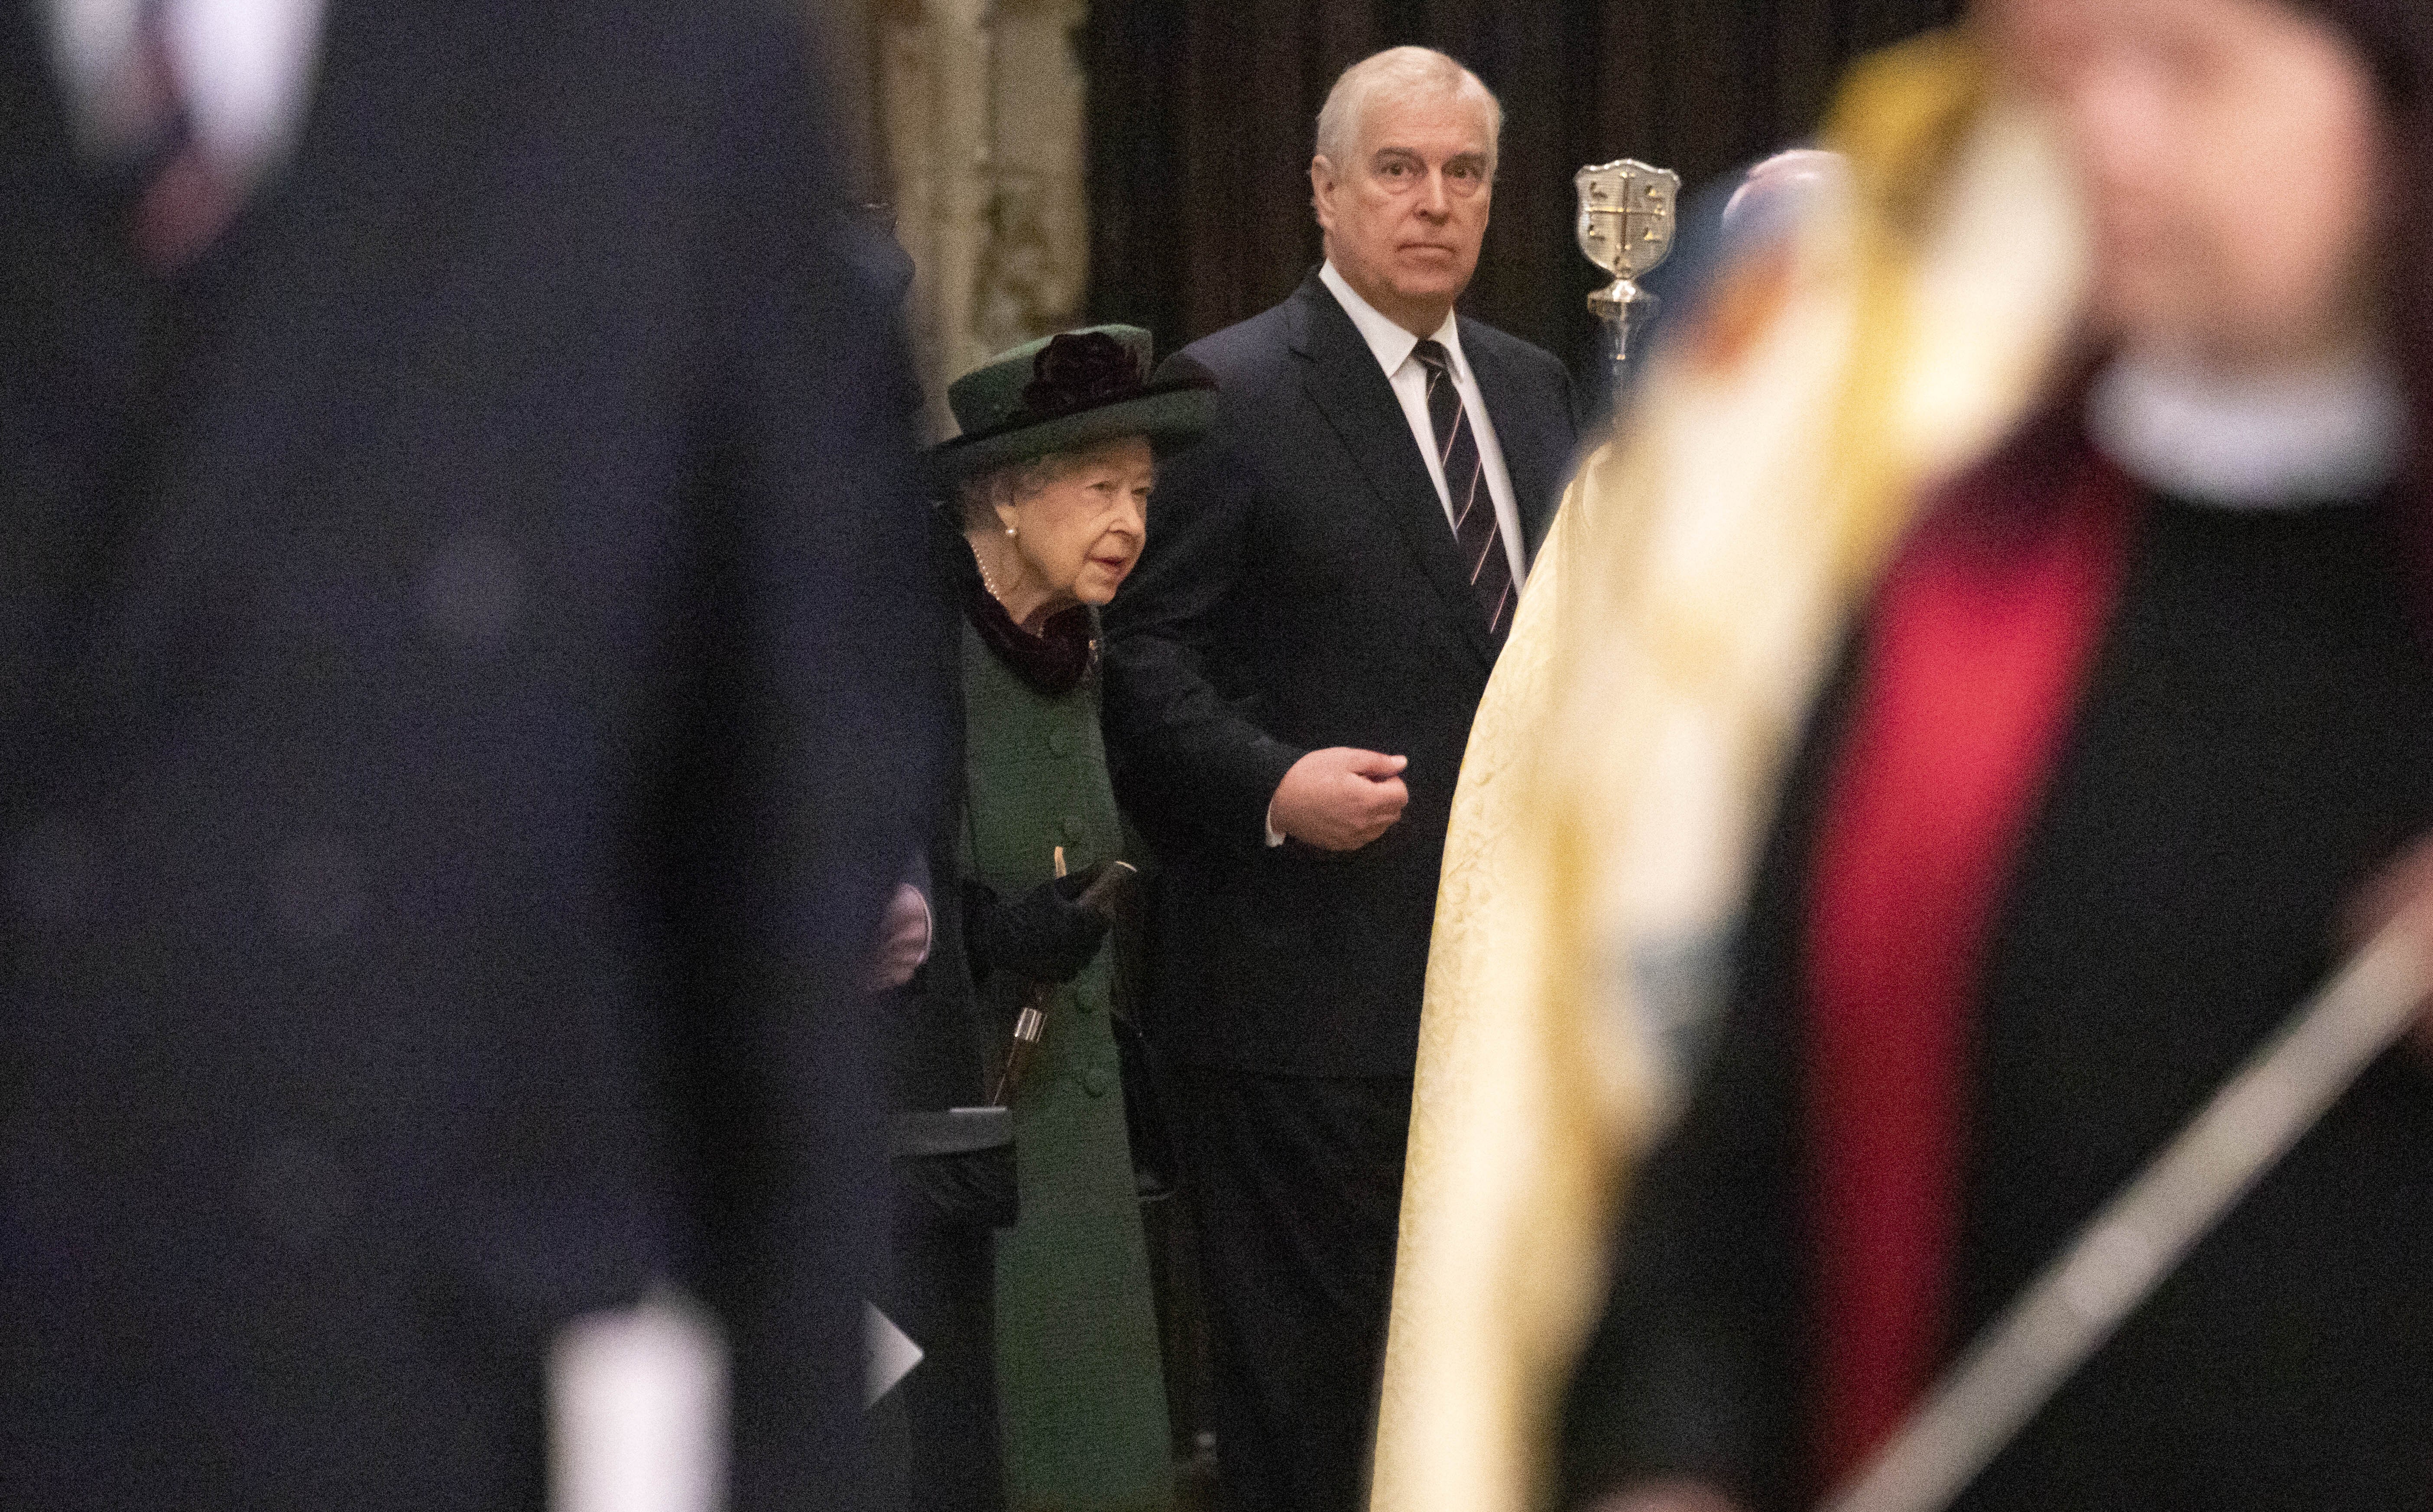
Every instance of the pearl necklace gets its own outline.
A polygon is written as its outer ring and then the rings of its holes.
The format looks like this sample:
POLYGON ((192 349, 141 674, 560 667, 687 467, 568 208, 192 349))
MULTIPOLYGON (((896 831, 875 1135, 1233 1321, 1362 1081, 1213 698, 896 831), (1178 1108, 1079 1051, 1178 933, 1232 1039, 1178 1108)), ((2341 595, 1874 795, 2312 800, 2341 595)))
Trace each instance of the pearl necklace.
POLYGON ((986 563, 984 554, 976 549, 973 554, 986 590, 1002 606, 1009 606, 1006 595, 995 581, 986 563))

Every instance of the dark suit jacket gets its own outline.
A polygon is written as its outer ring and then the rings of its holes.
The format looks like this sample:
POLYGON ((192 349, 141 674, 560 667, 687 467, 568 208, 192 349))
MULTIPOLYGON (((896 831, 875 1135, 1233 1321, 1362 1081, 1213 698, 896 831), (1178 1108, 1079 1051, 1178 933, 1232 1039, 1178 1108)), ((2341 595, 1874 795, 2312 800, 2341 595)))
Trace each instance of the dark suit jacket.
MULTIPOLYGON (((1408 1077, 1413 1069, 1421 990, 1447 821, 1469 730, 1498 648, 1459 564, 1457 546, 1407 421, 1376 359, 1333 295, 1315 275, 1285 303, 1185 348, 1221 384, 1221 416, 1210 439, 1166 464, 1150 507, 1145 557, 1107 614, 1108 722, 1118 793, 1156 847, 1162 864, 1148 1014, 1152 1035, 1169 1060, 1289 1075, 1408 1077), (1262 843, 1266 808, 1285 773, 1307 751, 1340 744, 1408 756, 1409 804, 1401 821, 1370 847, 1345 854, 1262 843)), ((1550 523, 1576 441, 1571 387, 1559 363, 1543 351, 1466 317, 1458 329, 1511 475, 1529 552, 1550 523)))
POLYGON ((777 5, 331 0, 311 113, 293 159, 175 289, 149 284, 117 248, 71 149, 32 6, 0 6, 0 1506, 429 1509, 539 1504, 542 1357, 554 1327, 674 1267, 723 1311, 733 1347, 740 1504, 852 1507, 859 1494, 859 1314, 882 1191, 864 1004, 850 987, 884 893, 927 826, 947 629, 923 579, 907 368, 889 307, 838 223, 800 24, 777 5))

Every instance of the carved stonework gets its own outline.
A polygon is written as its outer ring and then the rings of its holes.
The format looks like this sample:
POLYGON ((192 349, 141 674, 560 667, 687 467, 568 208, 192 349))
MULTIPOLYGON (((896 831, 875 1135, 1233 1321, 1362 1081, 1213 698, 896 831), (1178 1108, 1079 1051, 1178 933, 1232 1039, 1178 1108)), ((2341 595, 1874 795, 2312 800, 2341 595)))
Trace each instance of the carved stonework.
POLYGON ((882 126, 893 179, 897 233, 917 265, 910 314, 913 341, 937 434, 952 433, 943 400, 946 382, 1005 348, 1078 322, 1087 278, 1084 86, 1071 42, 1087 0, 881 0, 873 16, 882 126))

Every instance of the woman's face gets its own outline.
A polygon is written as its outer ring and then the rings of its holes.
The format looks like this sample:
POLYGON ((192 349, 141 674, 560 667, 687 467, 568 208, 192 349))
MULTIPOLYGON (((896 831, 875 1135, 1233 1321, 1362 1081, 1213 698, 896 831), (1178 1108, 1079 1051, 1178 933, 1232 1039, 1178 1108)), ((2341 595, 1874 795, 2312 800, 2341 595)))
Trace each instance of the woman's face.
POLYGON ((2373 83, 2363 62, 2332 25, 2272 0, 1988 0, 1983 9, 2010 70, 2056 110, 2088 192, 2096 243, 2096 311, 2113 334, 2138 348, 2236 371, 2303 363, 2349 348, 2370 330, 2386 175, 2373 83))
POLYGON ((1000 523, 1013 528, 1012 543, 1030 581, 1046 585, 1052 599, 1101 605, 1107 603, 1136 563, 1144 544, 1146 504, 1154 482, 1154 456, 1147 438, 1126 437, 1065 455, 1055 480, 1023 500, 995 506, 1000 523))

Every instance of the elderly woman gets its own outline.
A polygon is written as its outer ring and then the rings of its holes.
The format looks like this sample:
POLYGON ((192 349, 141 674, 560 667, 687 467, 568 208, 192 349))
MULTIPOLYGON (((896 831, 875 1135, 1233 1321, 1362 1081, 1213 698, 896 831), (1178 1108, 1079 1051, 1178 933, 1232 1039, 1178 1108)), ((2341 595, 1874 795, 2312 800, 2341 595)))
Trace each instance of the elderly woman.
MULTIPOLYGON (((2088 212, 2092 284, 2079 316, 2081 363, 2004 445, 1939 487, 1861 609, 1846 660, 1811 715, 1748 904, 1723 1037, 1684 1113, 1635 1182, 1610 1303, 1571 1396, 1568 1470, 1574 1503, 1621 1512, 1802 1507, 1863 1466, 1941 1372, 2336 964, 2344 924, 2425 897, 2425 862, 2389 869, 2433 824, 2433 15, 2421 0, 1981 0, 1975 17, 2005 77, 2056 129, 2088 212)), ((2415 1046, 2379 1060, 2038 1412, 1959 1499, 1972 1512, 2070 1507, 2391 1509, 2433 1501, 2433 1063, 2415 1046)), ((1973 308, 1999 311, 2013 288, 1986 287, 1973 308)))
POLYGON ((926 1051, 898 1056, 898 1148, 911 1212, 898 1216, 898 1259, 934 1358, 905 1381, 910 1505, 1121 1512, 1167 1506, 1173 1477, 1158 1340, 1111 1014, 1106 914, 1081 896, 1123 850, 1099 734, 1097 616, 1137 562, 1157 456, 1199 436, 1212 412, 1214 386, 1197 374, 1150 382, 1148 334, 1119 325, 1058 335, 1005 353, 951 385, 949 400, 963 433, 932 449, 932 473, 945 501, 937 531, 936 584, 959 613, 965 741, 961 800, 927 859, 938 946, 906 992, 904 1018, 926 1051), (993 1133, 980 1101, 1011 1109, 1013 1201, 992 1192, 993 1133), (1002 1499, 983 1400, 991 1362, 958 1352, 993 1327, 1002 1499), (987 1223, 1019 1215, 995 1240, 993 1326, 985 1288, 987 1223), (1009 1053, 1025 1008, 1041 1011, 1037 1039, 1018 1061, 1009 1053))

